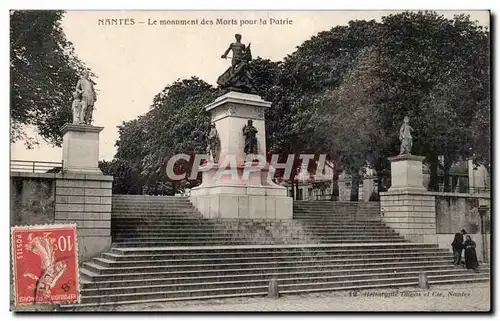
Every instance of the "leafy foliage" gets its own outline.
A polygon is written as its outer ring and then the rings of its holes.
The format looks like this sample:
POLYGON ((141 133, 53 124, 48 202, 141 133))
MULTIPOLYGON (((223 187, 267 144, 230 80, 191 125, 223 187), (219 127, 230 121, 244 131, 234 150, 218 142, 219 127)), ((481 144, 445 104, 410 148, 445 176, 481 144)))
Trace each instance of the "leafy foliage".
MULTIPOLYGON (((116 143, 117 151, 115 158, 126 163, 139 178, 143 193, 152 194, 174 194, 176 190, 198 183, 188 181, 174 182, 170 181, 166 173, 167 161, 174 155, 181 153, 187 154, 200 153, 205 153, 207 145, 206 136, 209 126, 210 116, 204 111, 203 107, 214 100, 217 90, 198 78, 194 77, 190 79, 179 80, 168 86, 160 93, 155 96, 150 110, 144 115, 135 120, 123 123, 119 128, 119 139, 116 143)), ((192 164, 177 162, 173 172, 177 174, 190 171, 192 164)))
POLYGON ((71 42, 67 40, 61 26, 63 11, 17 11, 11 11, 10 20, 10 60, 11 82, 11 143, 23 139, 29 148, 37 142, 27 136, 24 130, 25 126, 30 125, 34 126, 43 139, 57 146, 61 146, 62 138, 58 129, 65 123, 71 121, 71 108, 72 92, 77 82, 79 73, 85 68, 84 64, 78 59, 71 42))
POLYGON ((468 16, 461 15, 448 19, 433 12, 406 12, 401 14, 384 16, 378 46, 380 53, 380 71, 386 90, 381 110, 384 114, 385 126, 388 132, 397 133, 397 128, 405 115, 409 116, 414 130, 414 153, 426 156, 431 169, 431 187, 435 189, 438 164, 438 155, 443 155, 445 176, 453 163, 468 156, 468 150, 479 133, 472 130, 472 121, 479 118, 475 116, 481 108, 483 114, 489 113, 490 98, 489 85, 489 34, 480 26, 470 21, 468 16))
MULTIPOLYGON (((453 163, 470 156, 471 148, 477 163, 489 164, 490 160, 490 113, 489 32, 464 15, 448 19, 433 12, 404 12, 383 17, 382 21, 352 21, 346 26, 338 26, 318 34, 302 44, 281 63, 259 58, 251 62, 255 88, 263 99, 273 102, 266 114, 267 153, 282 155, 280 162, 285 162, 288 154, 328 154, 328 159, 334 166, 333 181, 337 179, 341 170, 346 170, 353 180, 351 198, 355 201, 363 166, 374 167, 380 174, 389 168, 387 157, 399 154, 398 130, 405 115, 409 115, 414 137, 413 153, 425 156, 431 171, 431 182, 435 183, 439 165, 446 175, 453 163), (438 163, 438 155, 444 155, 444 165, 438 163)), ((150 112, 121 126, 117 157, 139 173, 146 193, 172 193, 185 186, 191 186, 199 182, 171 182, 164 176, 166 161, 176 153, 196 153, 205 151, 209 117, 203 110, 203 106, 211 102, 221 91, 194 77, 175 82, 155 97, 150 112)), ((296 156, 291 182, 293 183, 301 165, 296 156)), ((193 164, 179 163, 176 170, 181 172, 190 168, 193 164)), ((315 162, 311 162, 311 170, 315 169, 315 162)))

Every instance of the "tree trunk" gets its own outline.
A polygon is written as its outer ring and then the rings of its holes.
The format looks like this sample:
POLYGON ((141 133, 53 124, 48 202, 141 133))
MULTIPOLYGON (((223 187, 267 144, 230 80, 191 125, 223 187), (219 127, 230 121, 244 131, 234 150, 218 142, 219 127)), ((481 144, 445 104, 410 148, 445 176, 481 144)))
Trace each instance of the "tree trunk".
POLYGON ((172 187, 171 189, 172 193, 171 191, 171 196, 175 196, 175 195, 177 191, 177 184, 174 182, 172 182, 172 187))
POLYGON ((444 162, 444 187, 443 191, 446 192, 450 192, 451 190, 450 181, 450 177, 449 173, 452 165, 448 157, 445 157, 444 162))
MULTIPOLYGON (((452 181, 451 190, 452 192, 456 190, 458 183, 459 185, 460 178, 457 176, 453 177, 452 176, 452 181)), ((459 188, 460 190, 460 187, 459 188)))
POLYGON ((338 201, 339 197, 339 190, 338 181, 340 173, 338 171, 334 170, 333 172, 332 183, 332 187, 331 200, 334 201, 338 201))
POLYGON ((350 201, 358 201, 359 199, 359 187, 361 179, 361 175, 359 174, 359 170, 352 171, 352 175, 351 173, 352 178, 350 196, 350 201))
POLYGON ((439 191, 438 170, 438 159, 437 155, 431 155, 429 158, 430 179, 428 190, 432 191, 439 191))
POLYGON ((384 186, 384 177, 381 170, 379 171, 377 171, 377 191, 378 193, 382 192, 386 192, 386 188, 384 186))

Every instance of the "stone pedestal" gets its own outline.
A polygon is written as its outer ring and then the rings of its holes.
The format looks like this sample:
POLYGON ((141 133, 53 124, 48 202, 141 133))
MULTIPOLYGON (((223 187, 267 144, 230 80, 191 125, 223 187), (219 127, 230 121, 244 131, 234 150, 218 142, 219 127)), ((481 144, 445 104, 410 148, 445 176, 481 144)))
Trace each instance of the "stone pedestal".
POLYGON ((77 124, 65 124, 61 129, 63 137, 63 172, 57 175, 56 182, 55 223, 76 223, 80 262, 84 261, 98 255, 102 252, 108 250, 111 244, 111 222, 112 176, 103 175, 98 166, 99 154, 99 134, 103 128, 89 125, 77 124))
POLYGON ((425 157, 407 154, 389 158, 391 162, 391 186, 387 192, 380 193, 380 201, 382 214, 382 221, 401 235, 410 241, 424 243, 437 243, 436 226, 435 196, 424 188, 423 184, 422 161, 425 157))
POLYGON ((388 158, 391 163, 391 186, 388 191, 395 192, 399 190, 404 191, 412 190, 417 192, 426 191, 426 189, 423 185, 422 161, 426 157, 408 154, 404 154, 388 158))
POLYGON ((61 129, 63 137, 63 172, 76 173, 102 174, 101 170, 98 168, 99 146, 99 134, 103 128, 89 125, 77 124, 72 124, 66 123, 61 129))
POLYGON ((65 173, 56 175, 55 204, 55 223, 77 223, 77 238, 79 250, 79 258, 81 263, 86 260, 99 255, 102 252, 108 250, 111 244, 111 220, 112 186, 113 177, 106 175, 79 174, 71 173, 65 173))
POLYGON ((292 219, 293 213, 293 200, 287 196, 286 188, 273 183, 269 174, 269 164, 258 168, 258 163, 245 163, 246 156, 244 152, 245 140, 243 134, 243 128, 249 119, 253 121, 253 125, 257 130, 258 154, 264 162, 266 149, 264 111, 271 106, 270 102, 265 101, 256 95, 233 92, 228 92, 204 108, 212 113, 212 122, 215 126, 220 138, 220 148, 219 163, 209 163, 199 167, 203 172, 201 185, 192 189, 190 199, 203 216, 211 218, 239 218, 246 219, 250 218, 261 219, 292 219), (248 166, 255 167, 253 171, 248 171, 248 166), (244 175, 246 168, 248 173, 244 175))

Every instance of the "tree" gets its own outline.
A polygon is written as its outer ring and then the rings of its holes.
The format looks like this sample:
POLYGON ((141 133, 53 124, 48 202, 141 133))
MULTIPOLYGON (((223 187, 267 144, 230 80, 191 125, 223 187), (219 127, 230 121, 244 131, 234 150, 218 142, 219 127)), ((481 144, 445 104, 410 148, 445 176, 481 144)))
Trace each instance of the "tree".
POLYGON ((324 135, 319 135, 311 119, 318 113, 315 108, 318 100, 325 91, 338 87, 342 81, 345 73, 349 70, 363 48, 371 46, 376 39, 378 24, 373 20, 371 21, 351 21, 348 26, 337 26, 328 31, 324 31, 301 44, 293 54, 287 56, 282 64, 273 93, 272 101, 274 106, 266 119, 266 127, 269 133, 269 145, 272 151, 293 153, 307 150, 319 153, 326 153, 331 152, 324 149, 324 135))
MULTIPOLYGON (((205 153, 207 145, 206 136, 210 121, 210 115, 204 111, 203 107, 214 100, 217 90, 202 80, 193 77, 190 79, 178 80, 172 84, 165 87, 163 91, 156 95, 149 111, 137 119, 128 122, 119 127, 119 138, 116 144, 118 148, 115 158, 125 161, 139 174, 136 179, 140 180, 139 184, 143 187, 143 193, 152 194, 174 194, 183 188, 196 185, 200 180, 190 181, 186 180, 178 181, 171 181, 166 172, 167 161, 173 156, 182 153, 186 154, 205 153)), ((175 164, 174 173, 179 174, 183 172, 189 172, 193 164, 180 161, 175 164)))
POLYGON ((64 12, 51 10, 37 11, 11 11, 10 22, 10 61, 11 83, 11 142, 24 140, 28 148, 37 143, 33 139, 28 137, 24 131, 24 127, 30 125, 34 126, 43 139, 52 144, 60 146, 62 142, 59 128, 65 123, 71 121, 71 108, 72 93, 82 70, 86 69, 84 65, 77 57, 72 44, 66 38, 61 26, 61 22, 64 12))
POLYGON ((114 177, 112 190, 113 194, 131 194, 133 195, 142 194, 142 189, 141 180, 139 176, 140 173, 128 162, 122 159, 114 159, 111 161, 99 161, 99 167, 104 174, 113 176, 114 177))
MULTIPOLYGON (((259 58, 250 64, 254 77, 254 85, 259 95, 273 104, 266 112, 267 151, 272 154, 280 154, 285 162, 287 154, 327 154, 335 170, 332 178, 335 182, 342 168, 353 177, 351 199, 357 199, 362 166, 372 166, 380 176, 390 167, 387 157, 399 154, 398 131, 404 116, 409 116, 414 130, 414 146, 411 152, 425 156, 431 170, 432 186, 437 184, 438 155, 444 155, 445 176, 452 164, 467 154, 473 145, 477 162, 489 163, 489 33, 462 15, 449 20, 433 12, 406 12, 383 17, 381 24, 374 21, 351 21, 348 26, 339 26, 320 33, 302 44, 281 63, 259 58)), ((163 176, 166 160, 179 151, 190 153, 205 151, 209 117, 201 108, 222 92, 196 78, 176 82, 155 97, 151 110, 140 119, 120 136, 120 149, 131 148, 130 156, 119 154, 125 158, 134 157, 133 166, 139 167, 146 186, 152 186, 151 190, 161 188, 171 193, 187 182, 170 182, 163 176)), ((179 164, 179 169, 187 169, 194 164, 179 164)))
POLYGON ((384 147, 390 142, 385 135, 378 110, 378 106, 382 92, 382 83, 376 69, 377 52, 372 48, 365 48, 359 55, 352 69, 344 75, 344 79, 338 88, 326 92, 318 103, 318 112, 313 124, 318 130, 321 135, 325 137, 325 146, 335 157, 341 161, 345 170, 352 177, 351 192, 351 201, 357 201, 360 183, 362 179, 362 169, 365 165, 374 163, 383 156, 384 147))

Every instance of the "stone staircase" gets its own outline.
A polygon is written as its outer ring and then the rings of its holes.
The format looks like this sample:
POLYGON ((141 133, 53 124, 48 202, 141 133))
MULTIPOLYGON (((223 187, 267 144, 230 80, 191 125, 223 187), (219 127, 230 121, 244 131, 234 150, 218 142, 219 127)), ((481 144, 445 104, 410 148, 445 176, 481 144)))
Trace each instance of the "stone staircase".
POLYGON ((430 284, 489 281, 489 266, 482 266, 479 274, 452 265, 452 253, 432 244, 418 244, 406 242, 395 232, 381 223, 377 203, 356 204, 339 202, 318 202, 298 201, 294 202, 294 219, 280 221, 258 220, 226 220, 204 219, 191 205, 187 197, 113 196, 112 228, 113 244, 109 251, 81 265, 81 304, 62 306, 67 309, 137 303, 266 295, 270 278, 278 278, 280 293, 287 294, 308 292, 410 286, 417 286, 419 271, 428 271, 430 284))
POLYGON ((306 232, 314 235, 313 239, 317 240, 321 243, 349 243, 354 242, 361 243, 390 242, 406 242, 405 239, 381 222, 379 202, 341 202, 319 201, 294 201, 293 216, 294 220, 300 222, 303 226, 306 232))

